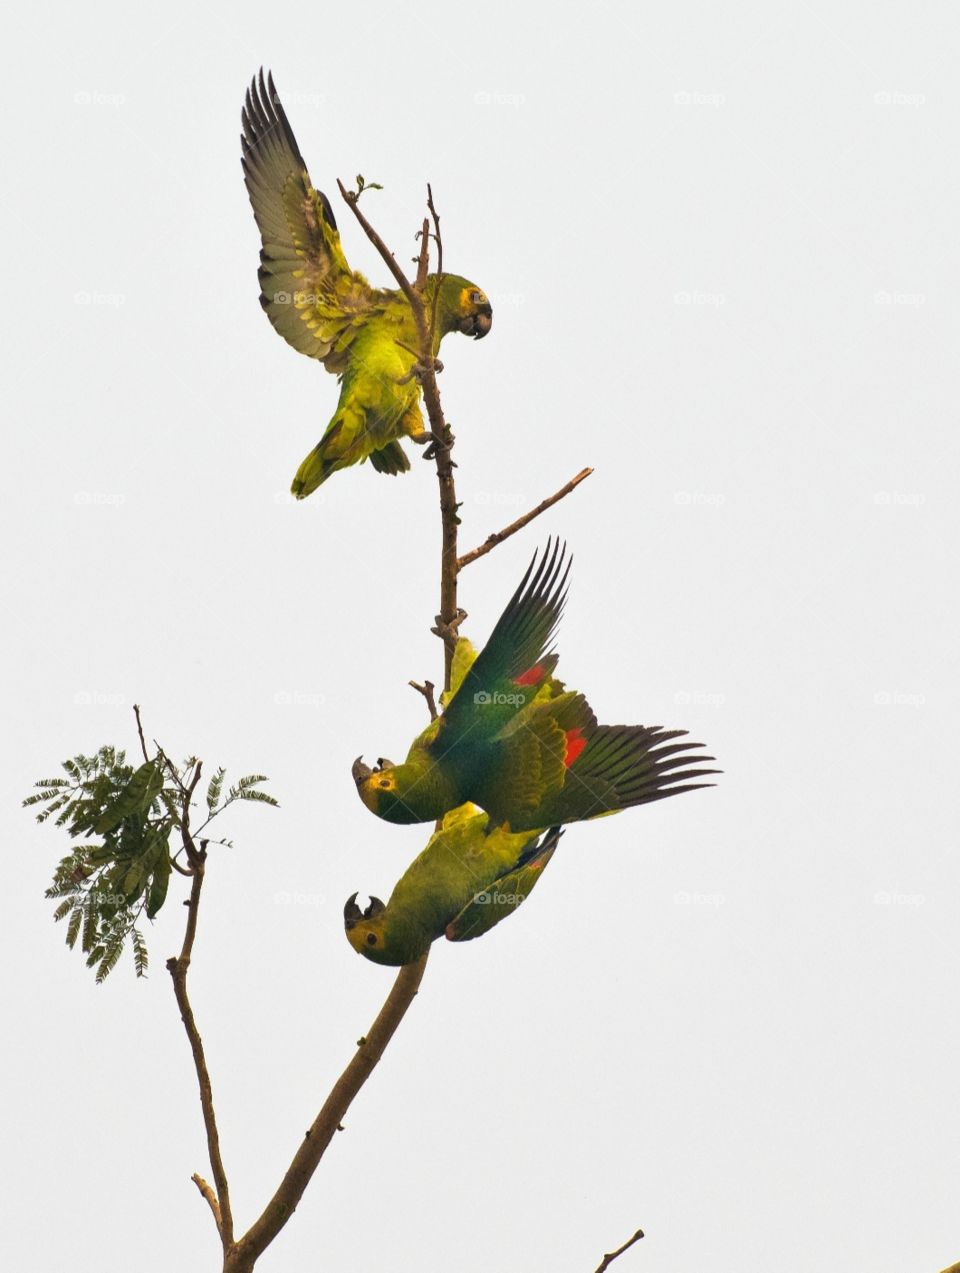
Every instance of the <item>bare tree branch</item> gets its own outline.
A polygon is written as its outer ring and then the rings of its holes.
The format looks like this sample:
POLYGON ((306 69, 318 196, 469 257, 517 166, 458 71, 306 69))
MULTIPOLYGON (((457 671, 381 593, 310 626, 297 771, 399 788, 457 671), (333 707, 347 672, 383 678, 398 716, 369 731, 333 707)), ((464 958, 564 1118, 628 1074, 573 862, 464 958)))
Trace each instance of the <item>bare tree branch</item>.
POLYGON ((533 509, 500 531, 490 535, 482 544, 458 559, 457 564, 458 571, 485 555, 498 545, 524 527, 571 492, 595 470, 587 466, 556 493, 545 499, 533 509))
MULTIPOLYGON (((194 871, 190 896, 187 902, 188 918, 180 955, 169 959, 166 966, 171 975, 176 999, 191 1049, 200 1092, 201 1109, 207 1138, 208 1152, 214 1179, 216 1207, 214 1211, 224 1250, 233 1244, 233 1224, 228 1182, 222 1159, 211 1082, 201 1038, 188 996, 187 979, 197 928, 199 906, 204 877, 206 857, 205 841, 196 846, 189 837, 189 811, 187 802, 182 823, 185 845, 189 840, 188 854, 194 871)), ((198 761, 189 791, 193 791, 198 783, 201 765, 198 761)))
POLYGON ((233 1261, 224 1264, 228 1273, 238 1273, 249 1268, 289 1220, 351 1103, 374 1069, 417 993, 427 962, 426 953, 419 961, 401 968, 388 997, 367 1035, 358 1042, 357 1051, 337 1081, 298 1149, 278 1189, 259 1218, 236 1244, 233 1261))
POLYGON ((632 1246, 644 1237, 644 1232, 639 1228, 630 1239, 614 1251, 604 1255, 601 1263, 595 1271, 595 1273, 605 1273, 611 1263, 632 1246))
POLYGON ((220 1207, 214 1191, 207 1181, 197 1173, 194 1173, 191 1178, 210 1207, 218 1229, 220 1232, 222 1223, 221 1216, 220 1207))

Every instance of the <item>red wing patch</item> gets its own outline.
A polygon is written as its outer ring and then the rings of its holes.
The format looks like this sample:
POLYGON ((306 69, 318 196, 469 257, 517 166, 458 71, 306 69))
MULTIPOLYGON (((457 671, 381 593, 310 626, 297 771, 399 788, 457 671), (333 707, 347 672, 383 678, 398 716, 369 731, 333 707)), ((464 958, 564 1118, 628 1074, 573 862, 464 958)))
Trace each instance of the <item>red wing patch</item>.
POLYGON ((543 664, 537 663, 514 679, 514 683, 519 686, 530 686, 537 685, 543 679, 545 672, 543 664))
POLYGON ((587 740, 584 736, 582 727, 576 727, 566 732, 566 750, 564 760, 565 767, 569 768, 582 753, 587 744, 587 740))

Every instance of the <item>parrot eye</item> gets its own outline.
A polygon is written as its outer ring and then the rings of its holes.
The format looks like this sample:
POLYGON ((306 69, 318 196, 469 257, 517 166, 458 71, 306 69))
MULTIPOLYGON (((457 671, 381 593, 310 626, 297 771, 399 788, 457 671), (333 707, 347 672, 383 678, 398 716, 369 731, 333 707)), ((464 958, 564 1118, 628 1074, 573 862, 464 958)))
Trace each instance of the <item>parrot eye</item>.
POLYGON ((388 779, 383 779, 378 782, 378 786, 382 789, 387 789, 390 787, 390 783, 388 779))
POLYGON ((366 942, 368 946, 375 946, 378 940, 376 934, 371 932, 367 934, 366 938, 366 942))
POLYGON ((486 299, 485 294, 478 290, 470 292, 470 299, 472 303, 477 305, 486 303, 486 299))

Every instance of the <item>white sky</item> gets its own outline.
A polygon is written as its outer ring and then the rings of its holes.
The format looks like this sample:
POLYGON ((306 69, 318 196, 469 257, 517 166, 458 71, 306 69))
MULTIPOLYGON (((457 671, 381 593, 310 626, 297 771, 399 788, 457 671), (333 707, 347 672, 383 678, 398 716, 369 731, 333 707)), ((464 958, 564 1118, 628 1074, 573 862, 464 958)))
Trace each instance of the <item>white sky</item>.
MULTIPOLYGON (((3 348, 8 366, 4 482, 6 881, 3 966, 7 974, 5 1266, 37 1273, 218 1268, 216 1234, 189 1174, 207 1170, 193 1071, 162 961, 178 947, 183 913, 174 901, 149 935, 153 975, 137 984, 127 959, 101 989, 53 926, 43 892, 64 843, 16 807, 34 779, 107 740, 135 747, 132 702, 168 750, 269 777, 280 811, 249 807, 223 821, 238 847, 212 860, 192 975, 194 1003, 208 1051, 239 1224, 253 1220, 389 986, 391 974, 356 957, 342 935, 341 904, 354 889, 386 896, 428 831, 381 825, 359 805, 348 770, 354 755, 401 754, 424 714, 406 680, 438 675, 436 478, 419 458, 403 480, 352 470, 297 507, 283 493, 335 407, 335 381, 273 334, 257 303, 257 235, 239 170, 239 113, 246 82, 261 63, 272 68, 315 183, 330 192, 359 171, 387 187, 363 205, 400 256, 410 255, 429 178, 443 218, 448 264, 490 292, 496 320, 486 341, 447 340, 441 389, 457 438, 465 549, 592 463, 597 472, 579 492, 461 578, 470 635, 483 640, 533 551, 551 532, 567 537, 576 558, 559 669, 605 719, 687 726, 726 770, 719 788, 571 830, 530 904, 480 942, 435 947, 420 996, 293 1219, 258 1268, 587 1272, 640 1225, 649 1236, 615 1266, 619 1273, 726 1273, 936 1270, 959 1258, 956 751, 957 30, 953 5, 754 4, 446 6, 426 0, 414 6, 21 6, 6 62, 3 348)), ((347 257, 381 284, 388 276, 343 209, 347 257)))

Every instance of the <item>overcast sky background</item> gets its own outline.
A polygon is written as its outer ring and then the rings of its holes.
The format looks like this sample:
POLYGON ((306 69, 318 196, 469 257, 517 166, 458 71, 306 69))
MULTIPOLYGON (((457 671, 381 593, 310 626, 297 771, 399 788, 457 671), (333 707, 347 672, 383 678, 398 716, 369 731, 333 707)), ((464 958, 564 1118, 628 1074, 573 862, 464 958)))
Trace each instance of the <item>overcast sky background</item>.
MULTIPOLYGON (((219 1268, 215 1229, 189 1175, 208 1173, 194 1076, 163 961, 179 947, 184 911, 170 903, 149 935, 151 978, 137 983, 127 957, 102 989, 64 943, 42 892, 66 844, 16 803, 66 756, 111 741, 135 749, 133 702, 166 749, 241 773, 265 771, 283 808, 244 807, 222 819, 237 848, 212 855, 192 974, 240 1227, 256 1218, 393 976, 357 957, 342 936, 342 901, 355 889, 387 895, 428 832, 379 824, 357 801, 348 767, 356 754, 399 756, 425 716, 408 678, 437 677, 438 514, 432 465, 394 481, 365 468, 340 474, 302 506, 286 496, 293 472, 334 411, 336 382, 274 335, 257 302, 258 237, 240 175, 239 116, 245 86, 260 63, 271 67, 316 185, 379 180, 363 207, 401 258, 412 256, 428 178, 442 214, 448 265, 488 291, 496 318, 484 343, 448 338, 440 389, 457 437, 464 550, 591 464, 589 483, 461 578, 468 634, 484 639, 537 545, 559 533, 576 555, 559 669, 605 720, 681 725, 708 744, 725 772, 717 788, 571 830, 528 906, 477 943, 435 946, 420 995, 289 1225, 258 1266, 265 1272, 368 1269, 586 1273, 640 1225, 649 1236, 617 1264, 618 1273, 933 1272, 960 1258, 957 746, 957 30, 953 5, 797 4, 360 5, 356 6, 37 4, 12 16, 4 148, 6 439, 2 507, 7 595, 4 766, 7 1198, 3 1263, 33 1273, 219 1268)), ((338 212, 349 261, 383 284, 386 271, 344 208, 338 212)))

